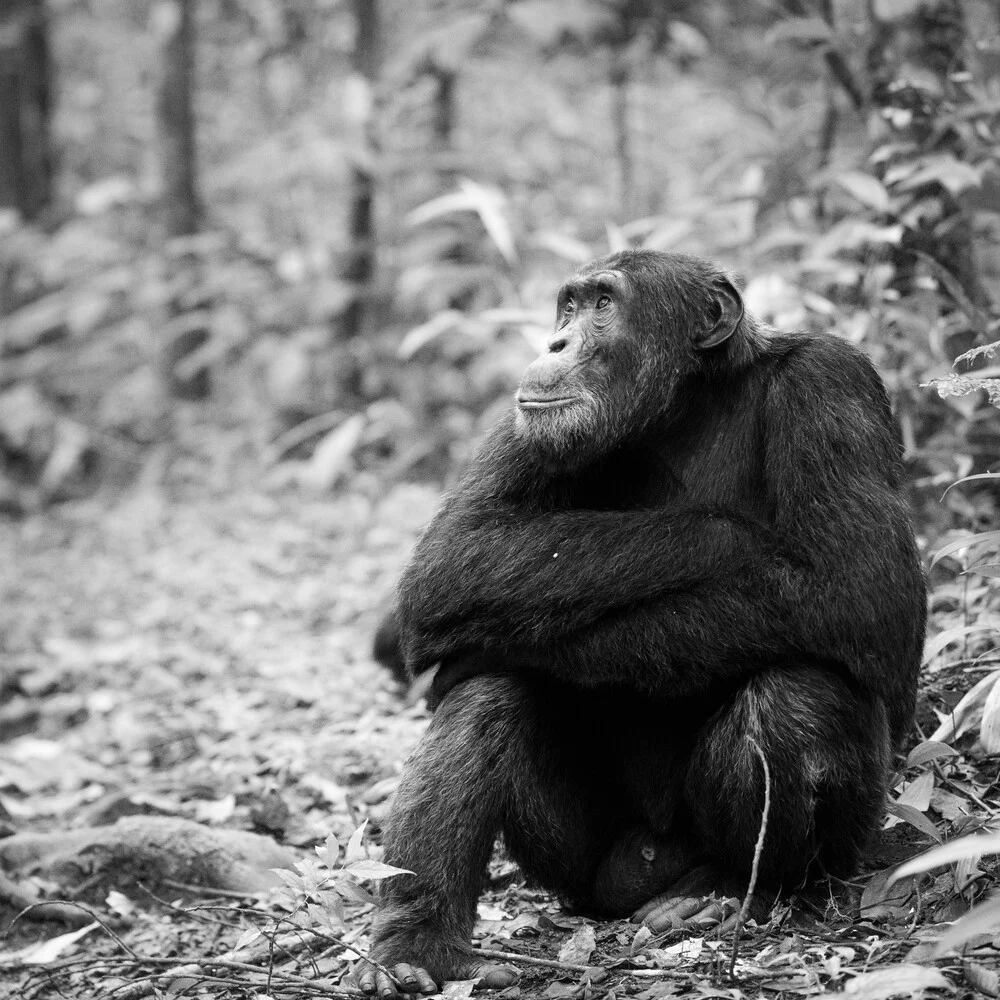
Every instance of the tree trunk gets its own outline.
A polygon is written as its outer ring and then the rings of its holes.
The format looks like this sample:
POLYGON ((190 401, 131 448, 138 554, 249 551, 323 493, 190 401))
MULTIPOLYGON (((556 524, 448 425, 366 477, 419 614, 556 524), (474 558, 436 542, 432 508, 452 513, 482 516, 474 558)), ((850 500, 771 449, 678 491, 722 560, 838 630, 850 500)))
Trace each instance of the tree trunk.
POLYGON ((351 339, 360 332, 363 316, 364 293, 374 274, 376 255, 376 239, 375 228, 376 166, 379 150, 377 131, 376 90, 382 63, 382 42, 378 0, 352 0, 356 29, 355 43, 352 54, 352 80, 348 91, 350 102, 347 111, 355 130, 355 148, 351 166, 348 217, 349 244, 341 276, 358 287, 351 303, 339 319, 339 338, 351 339))
POLYGON ((193 106, 194 47, 194 0, 158 0, 154 16, 161 43, 161 70, 155 105, 159 145, 159 157, 162 186, 161 217, 167 236, 172 237, 192 234, 197 231, 201 215, 201 209, 197 191, 195 128, 193 106))
POLYGON ((46 18, 42 0, 5 0, 0 6, 0 207, 13 208, 29 219, 38 215, 52 200, 53 168, 50 135, 51 87, 46 18))

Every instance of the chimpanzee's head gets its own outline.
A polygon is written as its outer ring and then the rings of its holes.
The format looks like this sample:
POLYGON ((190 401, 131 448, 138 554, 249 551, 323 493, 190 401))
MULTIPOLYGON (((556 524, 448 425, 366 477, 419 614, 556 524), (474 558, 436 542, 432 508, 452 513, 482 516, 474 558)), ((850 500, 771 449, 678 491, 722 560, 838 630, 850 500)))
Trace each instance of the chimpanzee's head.
POLYGON ((753 336, 753 323, 745 316, 742 298, 729 277, 711 263, 694 256, 645 250, 623 251, 585 265, 564 284, 558 294, 555 327, 546 351, 525 370, 517 392, 516 431, 521 438, 538 449, 551 462, 574 468, 596 460, 627 440, 635 441, 651 426, 679 410, 681 393, 695 375, 711 376, 732 368, 747 354, 736 341, 753 336))

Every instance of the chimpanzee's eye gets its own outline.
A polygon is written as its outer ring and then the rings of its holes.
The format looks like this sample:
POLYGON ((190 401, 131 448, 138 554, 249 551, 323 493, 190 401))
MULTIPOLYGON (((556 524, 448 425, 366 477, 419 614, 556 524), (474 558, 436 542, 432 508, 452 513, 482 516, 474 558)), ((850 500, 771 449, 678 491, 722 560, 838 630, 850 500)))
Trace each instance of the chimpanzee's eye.
POLYGON ((611 302, 611 298, 606 294, 602 294, 598 299, 596 303, 596 308, 601 309, 610 306, 611 302))

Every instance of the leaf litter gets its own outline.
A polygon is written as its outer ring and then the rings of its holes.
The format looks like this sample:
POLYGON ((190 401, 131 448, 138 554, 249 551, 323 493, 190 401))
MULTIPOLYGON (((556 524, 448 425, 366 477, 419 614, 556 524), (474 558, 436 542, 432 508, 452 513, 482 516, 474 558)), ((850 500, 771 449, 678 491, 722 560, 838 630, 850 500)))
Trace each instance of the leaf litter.
MULTIPOLYGON (((369 656, 376 615, 438 498, 431 489, 403 485, 378 498, 348 492, 332 498, 276 493, 178 502, 140 491, 108 510, 66 506, 3 527, 0 542, 0 627, 5 664, 0 681, 0 832, 33 835, 92 830, 135 816, 276 838, 298 857, 276 889, 229 893, 173 878, 167 885, 60 883, 58 872, 8 871, 29 905, 68 898, 87 923, 68 932, 13 905, 0 905, 6 937, 0 952, 0 977, 17 997, 134 997, 184 993, 205 997, 345 996, 340 975, 368 947, 372 880, 394 876, 381 862, 378 835, 403 761, 430 718, 422 703, 409 701, 369 656)), ((958 738, 935 706, 937 738, 914 745, 893 786, 894 809, 861 874, 847 886, 833 885, 828 899, 798 899, 772 913, 768 924, 744 928, 732 979, 727 976, 732 943, 679 931, 656 935, 623 921, 594 922, 566 912, 550 894, 526 886, 515 868, 498 856, 480 906, 474 943, 488 954, 522 959, 523 978, 504 994, 607 998, 806 996, 840 990, 859 1000, 965 992, 997 997, 1000 920, 991 892, 996 879, 996 771, 978 736, 978 715, 958 738), (952 848, 894 880, 898 867, 937 840, 952 848), (955 838, 977 832, 975 858, 955 838)), ((940 647, 931 659, 925 690, 936 705, 956 705, 967 690, 966 665, 940 647)), ((453 983, 442 995, 468 997, 472 983, 453 983)))

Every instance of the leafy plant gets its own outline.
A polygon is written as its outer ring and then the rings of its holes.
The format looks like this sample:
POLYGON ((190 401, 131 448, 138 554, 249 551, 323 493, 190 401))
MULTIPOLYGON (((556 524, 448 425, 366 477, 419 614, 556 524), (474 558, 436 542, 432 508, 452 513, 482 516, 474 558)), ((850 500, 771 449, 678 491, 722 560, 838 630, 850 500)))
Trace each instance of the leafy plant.
MULTIPOLYGON (((969 835, 935 847, 899 867, 888 880, 890 885, 903 879, 946 865, 974 867, 983 856, 1000 854, 1000 833, 988 828, 986 832, 969 835)), ((975 906, 937 939, 928 957, 938 957, 950 951, 957 949, 979 935, 994 935, 1000 926, 1000 897, 995 896, 975 906)))
MULTIPOLYGON (((342 863, 337 867, 340 846, 336 836, 330 833, 323 845, 315 848, 316 860, 305 859, 295 864, 295 869, 272 869, 285 886, 277 891, 276 900, 289 909, 289 919, 301 914, 309 924, 315 924, 337 936, 345 929, 345 902, 374 903, 374 897, 360 882, 377 881, 411 872, 369 858, 362 844, 367 820, 353 832, 346 846, 342 863)), ((263 932, 258 928, 250 928, 234 949, 244 946, 263 932)))

